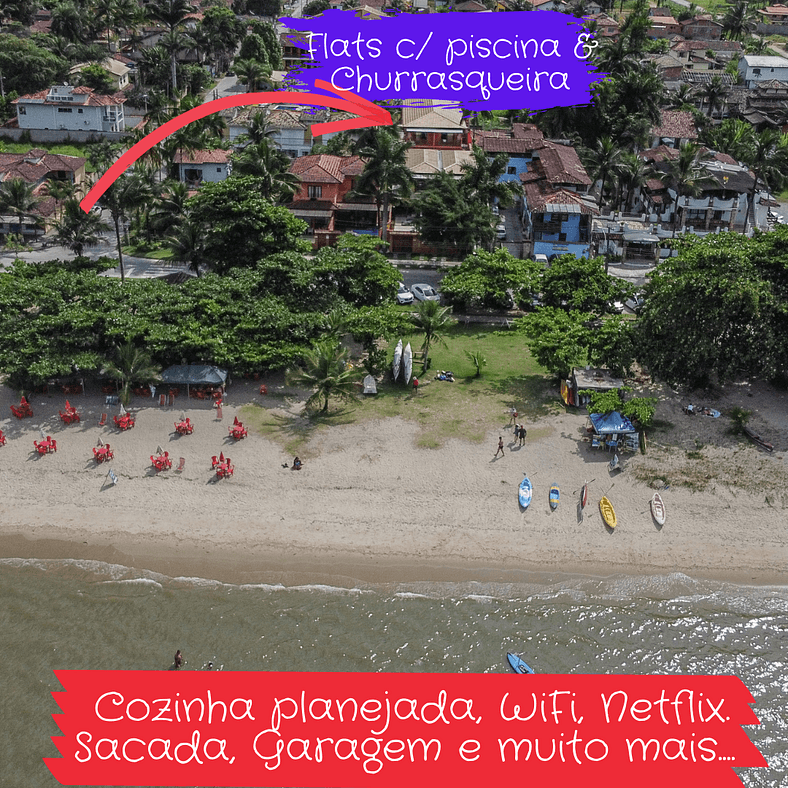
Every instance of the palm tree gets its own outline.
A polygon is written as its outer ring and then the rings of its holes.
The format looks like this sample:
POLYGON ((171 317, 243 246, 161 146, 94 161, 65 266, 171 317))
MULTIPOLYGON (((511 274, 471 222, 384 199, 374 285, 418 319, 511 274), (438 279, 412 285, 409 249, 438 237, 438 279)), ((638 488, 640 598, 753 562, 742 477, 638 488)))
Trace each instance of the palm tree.
POLYGON ((122 283, 125 283, 125 275, 122 250, 121 229, 122 224, 128 216, 130 211, 134 210, 143 200, 150 200, 145 191, 140 189, 140 181, 124 174, 111 184, 99 199, 98 204, 110 212, 115 227, 117 248, 122 283))
POLYGON ((436 342, 445 344, 442 334, 454 322, 451 316, 449 307, 441 307, 438 301, 421 301, 417 306, 411 319, 413 324, 420 332, 424 333, 424 342, 422 348, 424 353, 423 372, 428 369, 430 360, 429 355, 430 346, 436 342))
POLYGON ((20 241, 23 237, 23 218, 32 214, 41 199, 34 194, 34 185, 28 183, 21 178, 13 178, 0 184, 0 209, 7 211, 16 215, 19 231, 20 241))
POLYGON ((788 169, 788 134, 784 134, 776 129, 767 128, 754 135, 752 142, 745 154, 744 160, 750 166, 754 173, 754 183, 748 199, 748 207, 745 225, 745 233, 750 222, 754 222, 755 196, 760 182, 767 187, 781 184, 785 178, 785 174, 788 169))
POLYGON ((121 393, 121 400, 125 406, 129 404, 131 383, 145 384, 157 381, 160 376, 161 368, 153 362, 151 356, 147 352, 136 347, 132 342, 128 341, 123 345, 116 348, 114 359, 107 361, 104 371, 109 376, 120 380, 122 384, 121 393))
POLYGON ((727 38, 731 40, 740 40, 752 32, 755 27, 755 18, 756 10, 750 0, 733 0, 728 3, 728 8, 722 20, 723 30, 723 35, 727 34, 727 38))
POLYGON ((636 190, 645 185, 646 181, 653 176, 653 168, 645 163, 640 157, 633 153, 626 151, 622 153, 618 171, 619 186, 625 190, 624 211, 629 211, 636 190))
POLYGON ((692 86, 687 83, 681 83, 677 90, 667 92, 665 107, 669 109, 682 110, 691 110, 694 105, 694 91, 692 86))
POLYGON ((378 225, 381 229, 381 239, 387 241, 390 207, 393 202, 406 198, 410 193, 413 183, 412 175, 406 165, 406 152, 413 143, 400 141, 385 128, 376 127, 371 130, 371 143, 358 151, 359 156, 367 159, 364 169, 355 184, 354 191, 359 194, 372 195, 376 204, 378 225))
POLYGON ((167 233, 180 224, 186 214, 186 202, 188 198, 189 187, 185 182, 169 180, 164 183, 164 190, 156 202, 156 207, 151 216, 151 221, 155 230, 161 233, 167 233))
POLYGON ((669 183, 676 193, 674 200, 673 237, 675 237, 678 220, 678 201, 681 196, 697 197, 712 180, 703 162, 711 158, 713 154, 702 149, 695 143, 687 142, 680 145, 678 158, 668 162, 666 173, 669 183))
POLYGON ((727 88, 719 75, 714 75, 709 82, 702 88, 701 93, 702 99, 708 101, 708 117, 711 118, 714 108, 718 106, 722 108, 725 104, 725 99, 728 92, 727 88))
POLYGON ((355 384, 359 373, 348 364, 349 351, 335 340, 330 338, 316 342, 312 348, 303 353, 303 366, 287 371, 287 384, 315 390, 306 403, 306 408, 313 408, 323 399, 322 413, 327 412, 330 397, 336 397, 345 400, 353 400, 355 393, 355 384))
POLYGON ((70 198, 65 201, 63 214, 60 220, 55 223, 56 239, 58 243, 69 248, 78 257, 82 257, 85 246, 95 245, 100 238, 101 232, 109 227, 101 219, 99 215, 91 211, 86 213, 80 206, 78 198, 70 198))
POLYGON ((260 142, 248 145, 232 157, 233 167, 233 173, 240 176, 249 175, 256 177, 262 196, 273 201, 281 202, 290 200, 299 189, 300 181, 298 177, 288 171, 290 160, 287 156, 276 148, 276 144, 268 138, 263 138, 260 142))
POLYGON ((174 258, 187 264, 188 268, 199 277, 204 245, 204 228, 195 222, 186 215, 175 227, 172 233, 165 238, 165 243, 168 249, 172 251, 174 258))
POLYGON ((265 84, 271 75, 271 68, 266 64, 254 59, 248 59, 244 60, 236 60, 234 64, 234 70, 244 81, 248 92, 255 92, 259 90, 261 86, 265 84))
POLYGON ((601 211, 604 198, 605 185, 609 177, 616 171, 621 159, 621 149, 608 135, 598 139, 595 149, 586 151, 586 158, 588 162, 591 178, 595 181, 600 180, 599 205, 601 211))

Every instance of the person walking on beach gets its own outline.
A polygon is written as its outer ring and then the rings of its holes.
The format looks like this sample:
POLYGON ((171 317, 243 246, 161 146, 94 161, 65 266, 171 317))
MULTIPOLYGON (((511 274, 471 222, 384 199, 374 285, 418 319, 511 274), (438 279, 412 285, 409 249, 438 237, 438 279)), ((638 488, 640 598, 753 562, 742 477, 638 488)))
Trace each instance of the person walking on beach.
POLYGON ((499 451, 501 455, 501 456, 505 456, 504 453, 504 442, 502 436, 499 436, 499 438, 497 450, 494 456, 494 459, 497 458, 499 451))
POLYGON ((519 444, 521 447, 524 443, 527 433, 525 426, 521 423, 519 430, 519 444))
POLYGON ((183 657, 180 649, 178 649, 175 654, 174 659, 174 666, 176 670, 180 669, 183 663, 183 657))
POLYGON ((518 417, 518 413, 515 407, 512 407, 510 411, 510 422, 508 423, 516 423, 517 417, 518 417))

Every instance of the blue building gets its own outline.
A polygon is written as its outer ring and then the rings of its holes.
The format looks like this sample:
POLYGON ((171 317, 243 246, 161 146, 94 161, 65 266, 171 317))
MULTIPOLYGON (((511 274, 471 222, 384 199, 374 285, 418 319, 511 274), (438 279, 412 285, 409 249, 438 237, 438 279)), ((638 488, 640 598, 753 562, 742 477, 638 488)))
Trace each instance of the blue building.
POLYGON ((523 223, 525 236, 532 242, 532 254, 544 254, 549 258, 563 254, 572 254, 577 257, 587 257, 591 254, 592 236, 591 219, 599 210, 587 194, 591 181, 573 147, 545 141, 542 148, 536 150, 526 172, 519 176, 523 186, 523 223))

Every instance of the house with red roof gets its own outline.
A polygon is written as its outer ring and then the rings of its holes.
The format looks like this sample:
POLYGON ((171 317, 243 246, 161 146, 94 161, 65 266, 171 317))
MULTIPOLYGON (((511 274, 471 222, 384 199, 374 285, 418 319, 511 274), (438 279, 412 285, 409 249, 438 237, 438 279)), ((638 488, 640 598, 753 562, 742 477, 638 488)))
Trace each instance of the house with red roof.
POLYGON ((572 254, 578 257, 589 257, 591 248, 591 229, 593 216, 598 213, 597 205, 586 195, 592 182, 573 147, 545 141, 542 148, 533 151, 534 159, 528 164, 528 171, 520 175, 523 191, 523 224, 525 236, 532 242, 532 254, 545 254, 549 259, 562 254, 572 254))
POLYGON ((17 121, 19 129, 38 130, 54 130, 64 132, 63 138, 67 137, 69 132, 93 133, 97 135, 122 132, 126 130, 123 105, 126 99, 122 94, 110 95, 97 94, 93 89, 83 86, 57 85, 37 92, 21 96, 13 101, 17 111, 17 121))
POLYGON ((49 193, 49 184, 54 181, 72 184, 77 193, 85 182, 85 158, 50 153, 42 149, 32 149, 25 153, 0 153, 0 182, 19 179, 32 186, 34 195, 39 201, 29 218, 19 227, 18 217, 9 212, 0 216, 0 234, 21 234, 25 237, 35 237, 42 229, 45 233, 56 218, 58 203, 49 193))
POLYGON ((697 140, 698 132, 691 112, 682 110, 661 110, 661 123, 651 129, 651 147, 655 148, 663 144, 678 148, 684 143, 697 140))
POLYGON ((353 184, 364 168, 364 161, 358 156, 339 156, 324 154, 303 156, 293 161, 288 170, 300 179, 300 188, 287 208, 295 215, 309 225, 308 233, 314 236, 314 248, 333 245, 341 233, 353 232, 378 236, 377 207, 372 197, 352 195, 353 184))

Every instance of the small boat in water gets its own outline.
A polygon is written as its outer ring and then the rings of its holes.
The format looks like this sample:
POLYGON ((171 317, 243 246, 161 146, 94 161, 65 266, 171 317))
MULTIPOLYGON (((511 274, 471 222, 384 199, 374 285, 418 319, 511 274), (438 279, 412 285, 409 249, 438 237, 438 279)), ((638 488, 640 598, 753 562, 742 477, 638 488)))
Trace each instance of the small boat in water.
POLYGON ((515 673, 522 674, 533 674, 536 672, 520 657, 511 653, 507 653, 507 660, 511 668, 515 673))

